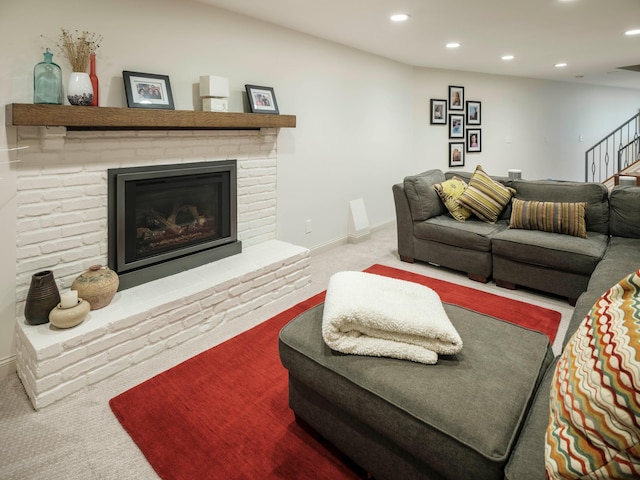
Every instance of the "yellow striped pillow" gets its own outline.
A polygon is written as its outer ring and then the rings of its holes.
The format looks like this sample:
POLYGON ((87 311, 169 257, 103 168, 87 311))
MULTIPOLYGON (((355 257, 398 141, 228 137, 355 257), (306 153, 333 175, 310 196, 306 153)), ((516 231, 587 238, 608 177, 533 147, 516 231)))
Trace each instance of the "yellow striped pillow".
POLYGON ((486 222, 495 223, 502 211, 509 202, 515 190, 496 181, 483 171, 482 167, 478 165, 469 182, 468 186, 457 200, 459 204, 468 209, 475 215, 486 222))
POLYGON ((589 478, 594 479, 640 479, 640 270, 623 279, 600 297, 566 346, 556 366, 550 397, 550 420, 546 435, 545 466, 549 479, 589 478))
POLYGON ((514 198, 512 201, 512 209, 509 228, 533 230, 538 230, 555 233, 565 234, 583 238, 587 238, 585 215, 587 202, 566 203, 568 202, 556 203, 552 202, 530 201, 525 201, 514 198))

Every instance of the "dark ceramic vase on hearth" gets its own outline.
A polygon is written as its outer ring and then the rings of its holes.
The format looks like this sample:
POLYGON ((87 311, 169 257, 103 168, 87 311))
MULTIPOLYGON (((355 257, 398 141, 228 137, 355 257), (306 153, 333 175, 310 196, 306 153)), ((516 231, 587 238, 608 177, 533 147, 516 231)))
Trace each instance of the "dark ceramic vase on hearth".
POLYGON ((36 273, 32 276, 31 283, 26 299, 24 315, 28 323, 32 325, 39 325, 49 322, 49 314, 60 302, 60 295, 52 271, 47 270, 36 273))

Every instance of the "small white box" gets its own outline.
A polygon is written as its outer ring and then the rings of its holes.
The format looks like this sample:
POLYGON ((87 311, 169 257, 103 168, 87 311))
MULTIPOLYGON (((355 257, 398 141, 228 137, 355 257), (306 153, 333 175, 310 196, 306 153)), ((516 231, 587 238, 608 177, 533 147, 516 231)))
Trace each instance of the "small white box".
POLYGON ((522 177, 522 171, 518 169, 509 169, 508 171, 508 175, 510 179, 514 180, 515 179, 521 179, 522 177))
POLYGON ((229 82, 228 78, 208 75, 208 76, 200 76, 200 97, 212 97, 229 98, 229 82))
POLYGON ((228 99, 224 98, 204 97, 202 99, 202 103, 203 111, 220 112, 228 112, 228 99))

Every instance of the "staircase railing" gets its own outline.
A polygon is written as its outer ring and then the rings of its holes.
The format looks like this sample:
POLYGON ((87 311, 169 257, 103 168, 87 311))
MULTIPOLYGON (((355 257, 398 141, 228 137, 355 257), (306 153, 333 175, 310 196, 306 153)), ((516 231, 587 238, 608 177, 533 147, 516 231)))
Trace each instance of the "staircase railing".
POLYGON ((624 146, 619 149, 618 154, 618 172, 622 171, 628 167, 632 164, 639 160, 640 152, 640 135, 636 132, 634 139, 629 142, 624 146))
POLYGON ((585 181, 598 182, 602 182, 620 171, 633 162, 638 158, 638 154, 640 130, 640 112, 614 130, 602 140, 585 152, 585 181))

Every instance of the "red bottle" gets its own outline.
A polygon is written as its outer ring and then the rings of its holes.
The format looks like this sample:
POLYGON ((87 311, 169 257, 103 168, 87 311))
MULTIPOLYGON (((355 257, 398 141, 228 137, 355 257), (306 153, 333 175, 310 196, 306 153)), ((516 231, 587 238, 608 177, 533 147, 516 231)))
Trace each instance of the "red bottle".
POLYGON ((90 106, 98 106, 98 88, 99 84, 97 75, 96 74, 96 65, 95 67, 96 60, 96 56, 94 52, 90 56, 90 73, 89 75, 93 90, 93 96, 90 106))

